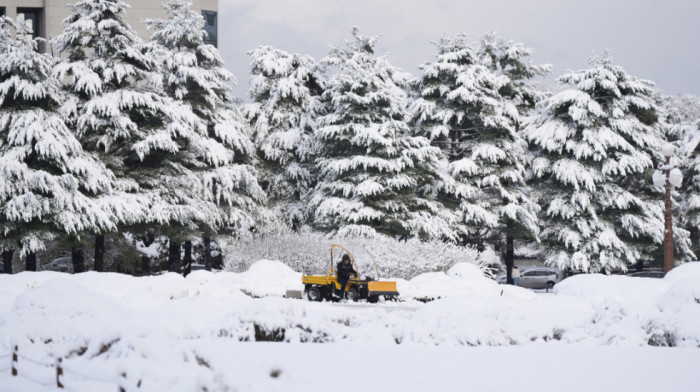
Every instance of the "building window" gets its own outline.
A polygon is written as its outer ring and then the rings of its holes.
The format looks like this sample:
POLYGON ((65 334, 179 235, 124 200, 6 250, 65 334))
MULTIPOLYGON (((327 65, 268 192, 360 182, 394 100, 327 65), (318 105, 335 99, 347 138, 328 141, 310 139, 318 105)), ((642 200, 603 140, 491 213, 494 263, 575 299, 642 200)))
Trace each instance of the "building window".
MULTIPOLYGON (((23 15, 25 21, 31 22, 32 32, 33 38, 44 37, 45 33, 43 23, 43 8, 37 8, 17 7, 17 15, 23 15)), ((45 51, 45 42, 39 42, 37 50, 42 53, 45 51)))
POLYGON ((31 21, 32 30, 32 34, 34 38, 40 37, 41 25, 41 16, 42 8, 17 8, 17 15, 23 14, 25 21, 31 21))
POLYGON ((217 11, 202 11, 202 14, 205 20, 205 24, 204 29, 207 34, 205 37, 204 42, 206 44, 210 44, 216 47, 218 46, 217 29, 217 11))
POLYGON ((6 15, 6 11, 5 7, 0 7, 0 17, 4 16, 6 15))

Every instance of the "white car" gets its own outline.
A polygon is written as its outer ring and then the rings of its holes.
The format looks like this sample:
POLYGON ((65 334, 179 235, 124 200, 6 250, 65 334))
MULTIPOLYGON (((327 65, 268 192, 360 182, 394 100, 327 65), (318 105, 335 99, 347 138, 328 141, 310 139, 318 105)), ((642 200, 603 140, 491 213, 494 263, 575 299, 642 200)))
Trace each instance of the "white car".
MULTIPOLYGON (((561 280, 560 274, 556 269, 545 267, 531 267, 521 269, 518 285, 521 287, 533 289, 550 289, 561 280)), ((506 284, 506 275, 499 275, 496 279, 497 284, 506 284)))
POLYGON ((519 282, 519 286, 521 287, 533 289, 550 289, 554 287, 554 285, 560 281, 560 276, 555 269, 544 267, 537 267, 533 268, 530 268, 521 272, 519 282))

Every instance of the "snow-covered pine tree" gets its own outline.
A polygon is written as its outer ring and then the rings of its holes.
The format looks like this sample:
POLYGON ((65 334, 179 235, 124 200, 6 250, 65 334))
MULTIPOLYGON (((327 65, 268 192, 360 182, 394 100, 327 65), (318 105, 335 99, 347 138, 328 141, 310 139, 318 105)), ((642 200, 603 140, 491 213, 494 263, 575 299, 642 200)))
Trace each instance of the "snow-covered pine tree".
POLYGON ((499 68, 493 70, 479 62, 471 43, 465 34, 461 33, 453 38, 444 37, 436 43, 438 51, 435 61, 420 66, 424 74, 417 87, 421 96, 410 105, 415 118, 415 129, 418 134, 427 136, 435 146, 439 146, 447 157, 449 162, 448 170, 454 181, 454 186, 444 188, 440 198, 459 212, 459 222, 457 229, 462 243, 476 242, 481 243, 485 240, 507 240, 508 234, 518 233, 522 237, 536 237, 538 232, 536 213, 537 205, 530 200, 524 190, 524 173, 523 156, 527 147, 516 131, 520 115, 515 100, 511 101, 501 96, 501 91, 513 90, 519 87, 499 68))
POLYGON ((145 21, 153 33, 149 49, 150 54, 161 60, 160 67, 163 75, 165 92, 171 98, 190 107, 200 123, 204 124, 204 131, 197 140, 191 140, 183 149, 195 159, 187 165, 187 169, 199 176, 203 185, 201 192, 205 201, 216 204, 218 208, 218 223, 215 227, 207 222, 199 227, 207 236, 222 228, 229 232, 238 232, 245 227, 253 226, 261 215, 261 205, 264 201, 265 194, 258 184, 257 174, 253 166, 255 152, 245 120, 239 111, 232 96, 231 84, 236 82, 234 76, 225 69, 218 49, 204 42, 205 33, 204 28, 205 21, 201 15, 191 10, 191 0, 170 0, 162 4, 167 18, 145 21))
POLYGON ((248 53, 251 58, 251 72, 250 95, 254 101, 244 107, 244 114, 252 126, 253 138, 261 161, 260 181, 269 198, 269 204, 289 227, 295 230, 308 223, 310 213, 308 205, 308 194, 314 185, 315 174, 313 170, 314 154, 314 133, 316 117, 322 114, 321 95, 323 91, 323 82, 319 66, 312 57, 298 54, 293 54, 268 46, 262 46, 248 53))
MULTIPOLYGON (((681 207, 675 209, 674 224, 681 224, 684 229, 689 231, 692 242, 692 246, 697 256, 700 246, 700 195, 700 146, 700 98, 690 95, 669 96, 664 94, 659 94, 658 100, 664 108, 664 115, 667 139, 679 146, 678 152, 680 167, 683 172, 684 180, 682 187, 673 196, 680 201, 681 207)), ((677 230, 674 226, 674 243, 679 240, 677 230)))
POLYGON ((685 197, 685 201, 683 210, 684 214, 685 228, 690 231, 695 239, 694 245, 696 249, 700 248, 700 121, 697 121, 693 126, 688 128, 683 143, 683 147, 680 151, 683 157, 683 166, 685 167, 684 180, 684 185, 681 191, 685 197))
POLYGON ((532 63, 530 57, 533 53, 533 49, 525 46, 521 43, 513 41, 507 41, 493 32, 485 33, 480 39, 477 54, 478 62, 500 75, 508 76, 509 82, 499 90, 500 95, 514 104, 521 115, 525 115, 534 108, 536 104, 546 98, 547 94, 536 87, 533 83, 533 79, 546 76, 551 72, 551 65, 537 65, 532 63))
MULTIPOLYGON (((205 197, 207 187, 203 178, 193 173, 191 168, 201 164, 192 150, 210 145, 206 128, 192 112, 189 106, 171 99, 163 92, 161 75, 156 62, 143 49, 142 43, 130 26, 123 20, 128 5, 121 0, 83 0, 72 6, 72 12, 64 21, 64 32, 55 39, 58 49, 67 58, 55 67, 55 74, 62 82, 69 99, 63 110, 84 148, 99 155, 100 159, 117 175, 117 187, 121 192, 107 204, 123 225, 185 226, 194 229, 200 226, 216 226, 221 218, 217 206, 205 197)), ((102 270, 100 256, 105 252, 97 247, 105 241, 96 238, 96 270, 102 270)))
MULTIPOLYGON (((646 90, 638 89, 636 92, 641 100, 648 101, 650 105, 645 114, 640 115, 641 121, 650 124, 661 138, 656 145, 648 143, 645 152, 652 158, 655 167, 666 162, 660 151, 660 145, 669 142, 676 145, 677 156, 673 158, 674 162, 680 163, 681 170, 686 170, 685 165, 687 163, 678 147, 682 145, 686 139, 687 134, 686 130, 692 129, 693 105, 697 105, 697 101, 693 102, 693 96, 677 96, 665 102, 663 93, 655 89, 653 82, 641 80, 631 75, 625 75, 632 81, 628 84, 639 83, 646 85, 646 90)), ((674 258, 680 262, 691 261, 695 259, 695 255, 692 249, 691 233, 687 227, 687 221, 685 212, 689 195, 681 189, 672 189, 674 253, 674 258)), ((630 176, 620 183, 631 192, 644 201, 658 205, 663 213, 664 207, 664 190, 650 185, 649 177, 653 174, 651 170, 647 176, 630 176)), ((636 244, 642 255, 640 261, 656 260, 661 261, 663 257, 663 248, 662 243, 654 243, 643 238, 636 244)), ((636 268, 643 268, 641 262, 636 268)))
POLYGON ((533 171, 538 178, 539 190, 549 202, 541 214, 544 227, 541 236, 548 249, 546 263, 560 267, 594 272, 625 268, 630 264, 649 257, 650 245, 659 246, 663 239, 663 205, 658 193, 655 200, 650 196, 654 191, 650 181, 654 160, 653 154, 658 151, 663 139, 660 130, 655 126, 658 121, 651 82, 640 80, 627 74, 622 67, 615 66, 607 53, 590 59, 591 68, 568 73, 559 78, 559 83, 573 87, 546 99, 525 132, 530 141, 539 151, 539 156, 533 162, 533 171))
POLYGON ((110 191, 112 175, 98 160, 86 153, 64 122, 60 113, 60 87, 58 81, 50 76, 54 60, 50 55, 37 53, 37 40, 32 39, 31 29, 20 16, 16 22, 7 17, 0 17, 0 178, 0 231, 2 235, 0 242, 4 261, 8 258, 11 264, 11 254, 16 246, 26 262, 26 270, 36 270, 36 252, 44 248, 45 242, 61 234, 70 235, 114 229, 113 217, 103 210, 98 197, 101 193, 110 191))
MULTIPOLYGON (((497 214, 489 210, 486 204, 481 202, 483 195, 474 178, 477 168, 469 159, 469 153, 461 148, 460 136, 466 131, 464 121, 469 112, 469 103, 460 96, 461 91, 468 92, 460 85, 461 75, 466 75, 467 68, 476 63, 471 44, 465 35, 461 34, 454 38, 443 37, 436 43, 438 53, 436 61, 418 66, 423 72, 422 78, 414 83, 418 98, 412 102, 409 109, 413 115, 414 133, 428 138, 432 145, 439 147, 448 161, 447 174, 455 180, 446 184, 439 194, 439 199, 449 208, 457 212, 457 219, 453 221, 455 233, 459 236, 459 241, 463 244, 474 242, 491 228, 497 226, 497 214)), ((493 73, 487 72, 488 77, 493 77, 493 73)), ((493 96, 497 95, 497 91, 492 91, 493 96)))
MULTIPOLYGON (((656 99, 659 105, 664 109, 665 119, 668 124, 681 128, 691 127, 700 121, 700 98, 694 95, 686 94, 671 96, 659 92, 656 99)), ((674 132, 672 134, 678 134, 674 132)))
MULTIPOLYGON (((694 259, 694 246, 696 250, 700 241, 700 232, 696 226, 691 223, 693 216, 691 205, 695 197, 692 189, 694 158, 696 153, 694 139, 700 119, 700 102, 696 97, 689 95, 668 96, 662 92, 656 91, 655 98, 659 112, 659 119, 658 124, 667 140, 676 146, 677 155, 673 159, 674 163, 678 164, 684 175, 684 181, 680 189, 672 189, 673 215, 674 258, 688 261, 694 259)), ((655 246, 657 258, 662 258, 662 248, 655 246)), ((656 151, 657 162, 661 164, 666 160, 656 151)), ((654 198, 663 198, 663 194, 655 193, 654 198)))
POLYGON ((407 94, 404 87, 409 76, 391 65, 386 57, 377 57, 374 52, 378 38, 362 35, 354 28, 353 39, 347 42, 345 48, 332 48, 323 62, 337 69, 327 82, 323 97, 328 113, 318 119, 317 137, 320 143, 317 160, 319 180, 311 199, 311 205, 315 210, 315 222, 318 228, 332 235, 349 236, 374 236, 381 234, 397 237, 454 238, 450 223, 450 213, 432 196, 435 192, 434 185, 441 176, 439 148, 431 147, 427 138, 411 136, 407 122, 410 118, 407 108, 407 94))
MULTIPOLYGON (((548 75, 551 70, 551 65, 534 65, 530 58, 534 50, 526 47, 521 43, 505 40, 494 32, 488 32, 480 38, 476 56, 479 63, 497 74, 509 78, 497 91, 502 98, 516 107, 519 115, 514 124, 515 132, 518 137, 510 141, 522 146, 511 150, 516 155, 514 159, 519 163, 516 167, 518 178, 500 175, 500 187, 487 186, 486 191, 492 193, 492 199, 497 203, 493 206, 500 209, 497 239, 505 243, 505 260, 508 282, 512 281, 512 268, 514 261, 513 239, 538 240, 539 227, 536 214, 541 209, 536 202, 530 199, 530 190, 522 180, 526 175, 522 170, 530 161, 527 156, 528 151, 525 140, 522 139, 522 125, 526 115, 547 96, 533 84, 533 79, 548 75), (499 201, 499 196, 504 190, 507 196, 499 201)), ((510 139, 509 134, 505 133, 506 137, 510 139)))

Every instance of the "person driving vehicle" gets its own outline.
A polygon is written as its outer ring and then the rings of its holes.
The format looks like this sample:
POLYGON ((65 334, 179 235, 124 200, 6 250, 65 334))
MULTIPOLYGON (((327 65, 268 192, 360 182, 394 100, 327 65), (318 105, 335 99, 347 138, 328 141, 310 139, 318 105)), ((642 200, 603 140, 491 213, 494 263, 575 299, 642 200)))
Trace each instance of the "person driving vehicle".
POLYGON ((344 254, 341 259, 341 260, 337 265, 337 275, 338 281, 341 285, 340 294, 333 293, 336 297, 345 298, 345 291, 348 281, 352 275, 357 275, 357 270, 356 272, 351 262, 350 256, 348 254, 344 254))

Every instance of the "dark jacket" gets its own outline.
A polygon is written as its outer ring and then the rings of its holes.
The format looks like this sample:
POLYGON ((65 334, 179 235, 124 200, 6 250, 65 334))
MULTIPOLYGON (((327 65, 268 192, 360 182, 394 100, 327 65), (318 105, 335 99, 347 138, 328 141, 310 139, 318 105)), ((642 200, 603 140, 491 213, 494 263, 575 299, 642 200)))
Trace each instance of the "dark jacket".
POLYGON ((346 281, 350 278, 351 274, 357 274, 353 267, 352 262, 350 262, 346 264, 342 261, 340 261, 337 265, 337 271, 338 280, 341 281, 346 281))

